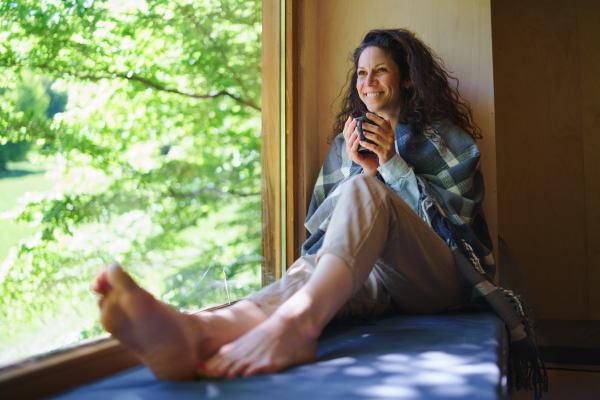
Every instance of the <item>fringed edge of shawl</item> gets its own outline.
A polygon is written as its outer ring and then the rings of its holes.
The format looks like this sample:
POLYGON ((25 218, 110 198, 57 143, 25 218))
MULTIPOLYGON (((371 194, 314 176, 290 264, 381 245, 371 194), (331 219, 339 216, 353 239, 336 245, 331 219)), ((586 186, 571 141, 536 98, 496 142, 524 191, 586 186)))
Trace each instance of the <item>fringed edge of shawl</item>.
POLYGON ((537 349, 531 338, 534 337, 528 323, 524 323, 526 338, 516 342, 509 342, 509 354, 508 385, 510 394, 523 389, 527 391, 534 390, 534 398, 537 400, 541 399, 542 395, 548 391, 548 376, 544 362, 540 358, 537 349))
MULTIPOLYGON (((510 394, 523 389, 527 391, 533 390, 535 400, 541 399, 542 395, 548 391, 548 377, 545 365, 539 356, 535 334, 523 306, 525 303, 509 290, 494 285, 490 278, 483 270, 480 265, 479 259, 469 244, 464 239, 455 241, 460 250, 469 260, 472 266, 495 290, 508 298, 524 332, 525 336, 521 340, 512 341, 509 334, 508 386, 510 394)), ((455 228, 446 218, 442 218, 441 222, 451 234, 453 240, 457 236, 455 228)), ((485 298, 490 306, 494 309, 489 293, 485 298)), ((497 310, 498 314, 502 316, 502 312, 497 310)), ((506 325, 508 329, 508 320, 505 320, 506 325)))

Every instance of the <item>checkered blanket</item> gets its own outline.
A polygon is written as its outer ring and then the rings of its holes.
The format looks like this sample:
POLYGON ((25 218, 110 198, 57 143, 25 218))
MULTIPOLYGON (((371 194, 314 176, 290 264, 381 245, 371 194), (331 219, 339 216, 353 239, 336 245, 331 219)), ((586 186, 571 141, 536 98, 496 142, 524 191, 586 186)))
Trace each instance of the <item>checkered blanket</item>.
MULTIPOLYGON (((398 155, 414 170, 407 179, 408 183, 403 186, 418 194, 414 204, 407 202, 449 246, 452 251, 462 284, 471 296, 469 307, 490 307, 506 322, 511 344, 510 365, 513 386, 518 390, 522 387, 528 390, 533 387, 536 398, 541 397, 542 390, 547 389, 547 376, 537 353, 534 334, 519 298, 510 291, 496 286, 492 283, 496 268, 492 251, 492 243, 482 209, 485 190, 481 171, 479 150, 473 139, 461 129, 454 126, 442 125, 433 126, 425 133, 413 134, 409 126, 397 124, 396 129, 398 155)), ((320 173, 314 190, 305 225, 311 235, 303 245, 302 254, 315 254, 321 246, 333 211, 345 185, 352 176, 362 173, 362 168, 350 160, 346 150, 344 137, 340 134, 333 142, 320 173)), ((388 184, 403 199, 411 197, 388 184)), ((386 184, 385 180, 379 173, 377 178, 386 184)))

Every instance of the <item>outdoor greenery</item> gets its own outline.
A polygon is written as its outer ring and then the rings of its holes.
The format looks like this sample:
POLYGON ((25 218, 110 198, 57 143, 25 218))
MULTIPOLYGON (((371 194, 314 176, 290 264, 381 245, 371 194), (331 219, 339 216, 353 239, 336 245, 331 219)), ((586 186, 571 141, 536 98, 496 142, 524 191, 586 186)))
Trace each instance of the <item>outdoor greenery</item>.
MULTIPOLYGON (((261 0, 167 0, 0 0, 0 170, 23 157, 47 169, 44 181, 56 182, 51 190, 33 186, 11 210, 0 210, 0 218, 35 227, 34 234, 19 241, 0 266, 0 342, 13 338, 25 325, 34 326, 86 309, 93 300, 89 287, 94 271, 104 263, 119 262, 156 295, 180 309, 191 310, 239 298, 260 287, 260 152, 261 0)), ((79 340, 102 332, 95 318, 93 323, 78 328, 79 340)), ((0 197, 9 197, 7 179, 22 179, 0 174, 0 197)))

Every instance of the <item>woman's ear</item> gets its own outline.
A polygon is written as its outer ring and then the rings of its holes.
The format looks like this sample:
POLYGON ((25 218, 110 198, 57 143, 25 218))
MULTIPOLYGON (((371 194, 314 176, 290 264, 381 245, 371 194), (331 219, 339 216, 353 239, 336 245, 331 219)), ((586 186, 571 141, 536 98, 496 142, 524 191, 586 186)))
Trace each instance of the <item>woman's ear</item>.
POLYGON ((406 89, 410 88, 411 84, 411 81, 409 79, 405 79, 407 80, 404 80, 403 85, 405 89, 406 89))

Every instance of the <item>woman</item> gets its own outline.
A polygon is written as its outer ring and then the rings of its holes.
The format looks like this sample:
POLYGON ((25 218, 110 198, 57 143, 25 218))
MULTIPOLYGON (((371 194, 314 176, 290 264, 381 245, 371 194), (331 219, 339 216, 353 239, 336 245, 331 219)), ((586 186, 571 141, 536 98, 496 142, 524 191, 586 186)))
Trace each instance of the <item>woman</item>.
POLYGON ((376 316, 388 313, 438 313, 468 301, 473 292, 493 304, 512 330, 520 333, 514 338, 528 352, 531 345, 522 311, 513 311, 515 297, 490 283, 495 271, 490 239, 481 209, 484 193, 478 150, 473 139, 481 137, 472 120, 469 106, 449 83, 450 78, 439 58, 408 30, 378 30, 369 32, 354 53, 350 83, 334 128, 333 144, 318 179, 306 222, 311 235, 303 247, 303 256, 292 266, 281 280, 229 308, 196 316, 184 315, 159 302, 141 288, 117 265, 100 270, 93 288, 100 296, 101 320, 106 329, 137 353, 158 379, 187 380, 204 375, 232 377, 274 372, 315 359, 317 339, 327 323, 334 317, 376 316), (374 124, 364 123, 366 142, 358 137, 356 117, 366 115, 374 124), (359 146, 371 150, 373 154, 359 154, 359 146))

